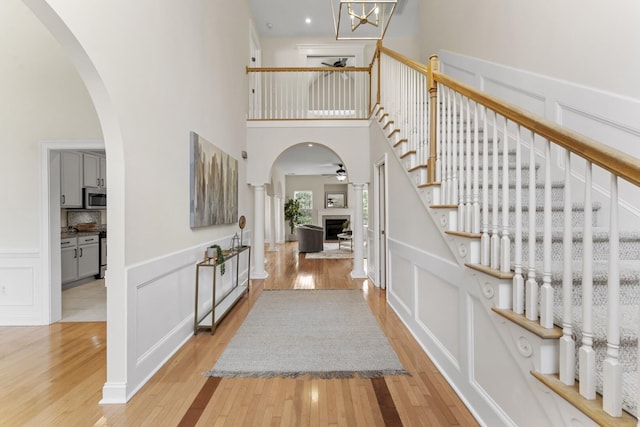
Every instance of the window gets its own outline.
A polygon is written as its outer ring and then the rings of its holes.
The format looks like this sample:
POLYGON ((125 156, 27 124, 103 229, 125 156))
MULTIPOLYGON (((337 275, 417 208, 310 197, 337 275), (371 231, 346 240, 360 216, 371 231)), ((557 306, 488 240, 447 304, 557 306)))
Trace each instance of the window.
POLYGON ((313 191, 294 191, 294 199, 298 200, 300 204, 300 211, 299 224, 313 224, 313 191))
POLYGON ((363 224, 366 228, 368 225, 369 214, 368 207, 368 189, 364 189, 363 192, 363 224))

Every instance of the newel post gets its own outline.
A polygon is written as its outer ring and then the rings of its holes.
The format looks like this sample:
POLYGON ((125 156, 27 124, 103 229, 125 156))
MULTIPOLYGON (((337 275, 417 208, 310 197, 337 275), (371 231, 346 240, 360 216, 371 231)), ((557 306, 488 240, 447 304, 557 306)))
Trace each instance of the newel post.
POLYGON ((434 183, 436 179, 437 140, 437 110, 438 106, 437 99, 437 85, 434 77, 434 73, 439 71, 439 61, 437 55, 432 55, 429 60, 428 69, 429 112, 429 155, 427 163, 427 183, 434 183))

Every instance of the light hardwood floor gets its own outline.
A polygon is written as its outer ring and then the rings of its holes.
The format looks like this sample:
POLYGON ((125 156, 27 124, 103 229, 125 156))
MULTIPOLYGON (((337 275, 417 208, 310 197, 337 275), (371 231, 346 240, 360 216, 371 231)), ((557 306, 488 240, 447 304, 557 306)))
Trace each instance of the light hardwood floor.
POLYGON ((105 362, 105 323, 60 323, 45 327, 0 327, 0 426, 170 426, 181 425, 220 426, 236 425, 329 426, 384 426, 383 414, 390 402, 379 404, 373 381, 359 378, 326 380, 305 378, 289 379, 262 379, 248 378, 220 379, 216 385, 200 374, 212 367, 262 291, 275 288, 292 289, 361 289, 370 307, 410 376, 390 376, 383 380, 404 426, 473 426, 478 424, 385 301, 385 294, 365 280, 354 280, 349 277, 353 260, 307 260, 296 252, 296 243, 279 244, 277 252, 266 252, 268 279, 252 281, 251 290, 219 325, 214 336, 203 332, 189 340, 126 405, 98 405, 106 371, 105 362), (212 396, 208 397, 207 387, 216 387, 212 396))

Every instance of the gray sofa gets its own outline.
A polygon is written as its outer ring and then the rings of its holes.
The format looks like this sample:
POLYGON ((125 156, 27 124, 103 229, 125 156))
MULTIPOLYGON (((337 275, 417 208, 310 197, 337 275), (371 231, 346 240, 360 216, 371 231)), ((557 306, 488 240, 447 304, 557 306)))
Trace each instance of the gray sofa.
POLYGON ((299 252, 319 252, 323 250, 324 232, 323 227, 314 225, 307 224, 298 226, 296 231, 297 235, 299 252))

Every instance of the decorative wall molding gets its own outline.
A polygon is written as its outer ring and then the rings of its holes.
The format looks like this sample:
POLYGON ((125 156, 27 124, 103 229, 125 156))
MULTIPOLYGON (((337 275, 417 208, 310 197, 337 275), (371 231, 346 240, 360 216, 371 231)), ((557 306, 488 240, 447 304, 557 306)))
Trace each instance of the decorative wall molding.
MULTIPOLYGON (((111 384, 106 384, 103 392, 105 403, 125 403, 193 336, 193 325, 196 263, 200 261, 207 246, 215 243, 224 248, 229 247, 232 234, 209 243, 197 245, 175 253, 166 255, 131 266, 126 271, 127 280, 128 306, 126 311, 128 336, 127 341, 132 351, 128 351, 128 375, 123 398, 121 386, 117 385, 112 389, 111 384)), ((244 252, 240 259, 239 284, 246 289, 248 273, 246 264, 248 252, 244 252)), ((218 276, 218 288, 230 287, 231 272, 235 270, 237 259, 235 257, 224 276, 218 276)), ((202 289, 210 288, 212 281, 211 271, 201 271, 200 283, 202 289)), ((206 310, 211 307, 212 297, 200 299, 200 309, 206 310)), ((244 230, 244 243, 251 242, 251 232, 244 230)), ((243 294, 239 292, 233 297, 239 297, 243 294)))
POLYGON ((43 325, 49 323, 43 317, 43 308, 45 304, 41 281, 42 276, 40 254, 38 250, 25 250, 23 251, 0 252, 0 325, 9 326, 43 325))

